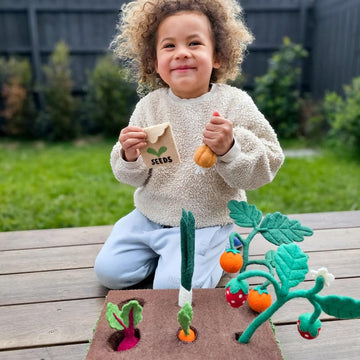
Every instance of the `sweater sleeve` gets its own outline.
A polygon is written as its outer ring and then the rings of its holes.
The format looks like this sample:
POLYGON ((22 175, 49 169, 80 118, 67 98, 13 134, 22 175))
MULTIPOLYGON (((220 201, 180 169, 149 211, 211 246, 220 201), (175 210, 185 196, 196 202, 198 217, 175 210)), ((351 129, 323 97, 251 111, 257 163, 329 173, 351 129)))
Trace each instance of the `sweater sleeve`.
POLYGON ((241 100, 232 103, 237 104, 230 109, 228 116, 233 122, 233 130, 235 141, 234 146, 230 149, 228 153, 218 158, 216 165, 216 169, 220 175, 229 186, 246 190, 251 190, 256 189, 272 181, 284 160, 284 155, 274 131, 268 122, 262 114, 257 108, 250 96, 241 91, 241 100))
MULTIPOLYGON (((141 156, 137 160, 133 162, 129 162, 125 160, 122 155, 122 147, 119 140, 114 146, 111 152, 110 158, 110 162, 113 173, 115 177, 119 182, 123 183, 128 184, 135 187, 139 187, 144 185, 150 175, 150 171, 146 166, 141 156)), ((129 124, 134 126, 145 127, 145 124, 142 123, 143 118, 141 114, 142 112, 141 110, 142 106, 139 102, 131 117, 129 124)))

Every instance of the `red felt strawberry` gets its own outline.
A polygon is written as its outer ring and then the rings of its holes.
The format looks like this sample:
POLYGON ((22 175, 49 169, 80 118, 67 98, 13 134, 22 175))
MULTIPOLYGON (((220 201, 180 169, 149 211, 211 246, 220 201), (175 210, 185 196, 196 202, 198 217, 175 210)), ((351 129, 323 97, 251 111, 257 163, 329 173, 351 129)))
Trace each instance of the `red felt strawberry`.
POLYGON ((309 340, 314 339, 319 335, 321 328, 321 322, 319 319, 315 320, 312 324, 310 320, 313 314, 311 313, 306 313, 301 315, 300 315, 298 320, 297 323, 297 328, 299 332, 302 337, 309 340))
POLYGON ((226 291, 226 299, 227 301, 232 307, 237 308, 241 306, 247 301, 248 295, 248 284, 245 280, 239 281, 235 278, 230 281, 225 287, 226 291))
POLYGON ((229 287, 226 291, 226 299, 229 304, 233 307, 237 308, 241 306, 246 302, 248 295, 246 294, 241 290, 234 294, 231 293, 229 287))

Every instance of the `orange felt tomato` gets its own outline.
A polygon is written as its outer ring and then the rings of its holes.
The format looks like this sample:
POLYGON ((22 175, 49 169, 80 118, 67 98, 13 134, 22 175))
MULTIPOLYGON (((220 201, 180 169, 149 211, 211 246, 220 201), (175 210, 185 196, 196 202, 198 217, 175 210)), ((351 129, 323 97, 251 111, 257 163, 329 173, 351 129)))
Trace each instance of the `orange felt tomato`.
POLYGON ((225 272, 231 273, 235 273, 239 271, 242 267, 243 263, 243 258, 239 251, 235 250, 228 249, 223 252, 223 253, 220 258, 220 264, 222 268, 225 272))
POLYGON ((248 297, 248 302, 251 309, 259 313, 263 312, 264 311, 269 307, 271 306, 272 301, 271 296, 268 292, 268 291, 264 289, 260 289, 260 287, 256 287, 256 288, 250 290, 248 297))

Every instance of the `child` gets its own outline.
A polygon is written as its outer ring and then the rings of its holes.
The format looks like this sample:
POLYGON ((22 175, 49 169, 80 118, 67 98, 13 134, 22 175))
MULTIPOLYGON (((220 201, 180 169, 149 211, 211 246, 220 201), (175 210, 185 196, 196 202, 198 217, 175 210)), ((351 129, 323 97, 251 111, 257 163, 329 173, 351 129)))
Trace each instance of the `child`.
POLYGON ((230 199, 246 200, 245 190, 255 189, 272 181, 283 162, 283 154, 274 131, 248 95, 243 91, 225 84, 226 80, 235 77, 247 46, 253 39, 241 19, 241 9, 235 0, 135 0, 123 7, 120 33, 113 42, 116 55, 134 66, 141 89, 153 90, 140 100, 133 113, 128 127, 123 129, 111 153, 111 164, 114 175, 121 182, 137 187, 134 196, 136 209, 116 223, 111 234, 96 259, 95 270, 100 281, 109 288, 120 289, 136 284, 155 272, 153 288, 180 288, 180 232, 179 227, 182 209, 193 212, 196 222, 195 251, 194 288, 210 288, 216 286, 222 275, 219 259, 227 243, 233 225, 226 205, 230 199), (170 122, 181 160, 180 163, 150 169, 146 167, 140 154, 140 149, 146 145, 146 135, 143 128, 166 122, 170 122), (193 159, 194 151, 204 142, 217 156, 216 164, 202 175, 196 171, 193 159))

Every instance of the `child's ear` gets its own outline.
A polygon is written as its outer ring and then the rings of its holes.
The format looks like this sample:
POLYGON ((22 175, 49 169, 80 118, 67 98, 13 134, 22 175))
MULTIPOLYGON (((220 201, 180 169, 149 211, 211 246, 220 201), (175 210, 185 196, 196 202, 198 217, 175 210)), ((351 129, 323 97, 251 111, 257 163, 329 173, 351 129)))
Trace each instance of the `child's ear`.
POLYGON ((213 68, 215 69, 219 69, 221 65, 221 62, 215 61, 214 60, 213 68))
POLYGON ((217 59, 217 58, 216 54, 214 57, 213 64, 213 68, 215 69, 219 69, 221 65, 221 61, 217 59))
POLYGON ((158 64, 157 59, 154 59, 154 67, 156 72, 158 73, 158 64))

